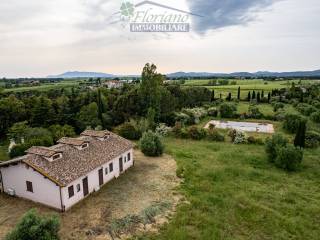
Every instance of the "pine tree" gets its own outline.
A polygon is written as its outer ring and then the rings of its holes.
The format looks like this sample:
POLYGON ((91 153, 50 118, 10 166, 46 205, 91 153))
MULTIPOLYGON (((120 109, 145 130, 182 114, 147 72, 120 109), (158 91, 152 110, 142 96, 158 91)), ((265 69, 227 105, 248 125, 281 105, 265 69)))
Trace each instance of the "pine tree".
POLYGON ((239 85, 238 90, 238 96, 237 97, 239 101, 240 99, 241 89, 239 85))

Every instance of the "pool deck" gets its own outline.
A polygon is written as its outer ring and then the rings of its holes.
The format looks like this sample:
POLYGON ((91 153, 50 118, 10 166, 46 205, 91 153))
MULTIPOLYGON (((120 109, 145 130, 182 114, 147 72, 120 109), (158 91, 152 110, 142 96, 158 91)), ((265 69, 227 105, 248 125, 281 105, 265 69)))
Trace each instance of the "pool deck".
POLYGON ((225 129, 234 129, 240 131, 249 132, 266 133, 270 133, 270 134, 274 133, 274 129, 273 124, 262 123, 256 122, 244 122, 226 121, 222 121, 212 120, 206 124, 205 128, 208 129, 211 124, 212 124, 216 127, 214 128, 225 129))

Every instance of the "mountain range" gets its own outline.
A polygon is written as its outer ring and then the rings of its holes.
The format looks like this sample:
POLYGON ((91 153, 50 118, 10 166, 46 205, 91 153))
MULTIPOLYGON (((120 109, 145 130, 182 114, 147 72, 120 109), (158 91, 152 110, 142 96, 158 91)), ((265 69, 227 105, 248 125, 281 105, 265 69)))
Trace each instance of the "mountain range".
MULTIPOLYGON (((258 77, 320 77, 320 70, 316 70, 314 71, 305 71, 283 72, 278 72, 260 71, 252 73, 248 72, 221 73, 199 72, 180 72, 170 73, 166 75, 169 78, 193 77, 253 77, 251 78, 258 77)), ((47 78, 67 78, 65 79, 72 78, 99 78, 97 77, 103 78, 126 77, 139 77, 139 75, 117 75, 105 73, 97 72, 86 72, 74 71, 70 71, 62 74, 56 75, 51 75, 47 78)))

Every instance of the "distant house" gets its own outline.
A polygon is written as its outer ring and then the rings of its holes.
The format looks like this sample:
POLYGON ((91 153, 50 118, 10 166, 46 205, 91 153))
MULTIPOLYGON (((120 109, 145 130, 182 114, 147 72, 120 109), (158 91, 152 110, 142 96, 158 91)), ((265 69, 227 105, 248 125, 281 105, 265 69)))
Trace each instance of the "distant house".
POLYGON ((63 138, 59 140, 57 145, 50 147, 33 147, 27 150, 26 155, 0 164, 0 191, 15 196, 31 200, 62 211, 65 211, 86 197, 91 193, 99 190, 104 184, 117 177, 133 165, 133 144, 129 141, 119 136, 108 131, 97 131, 87 130, 81 134, 80 138, 63 138))
POLYGON ((114 80, 111 80, 104 82, 103 85, 110 89, 115 88, 119 88, 123 87, 124 83, 121 81, 114 80))

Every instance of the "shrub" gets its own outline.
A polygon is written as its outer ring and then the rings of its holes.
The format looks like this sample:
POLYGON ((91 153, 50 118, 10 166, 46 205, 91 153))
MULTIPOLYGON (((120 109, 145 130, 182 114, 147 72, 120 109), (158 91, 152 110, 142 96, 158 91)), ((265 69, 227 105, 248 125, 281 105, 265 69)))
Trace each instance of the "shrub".
POLYGON ((315 123, 320 123, 320 111, 319 111, 312 113, 311 116, 312 121, 317 122, 315 123))
POLYGON ((232 142, 234 142, 236 135, 237 131, 234 129, 230 129, 228 133, 228 135, 231 139, 232 142))
POLYGON ((308 131, 306 134, 305 143, 305 147, 308 148, 315 148, 319 147, 320 143, 320 133, 313 131, 308 131))
POLYGON ((283 103, 279 102, 275 102, 271 105, 273 105, 273 109, 275 113, 276 112, 280 109, 283 109, 285 105, 283 103))
POLYGON ((12 232, 11 232, 6 236, 5 240, 59 240, 58 234, 60 223, 59 219, 56 215, 49 217, 43 217, 39 216, 35 210, 29 210, 23 217, 12 232))
POLYGON ((194 122, 193 122, 191 117, 188 114, 180 112, 181 113, 176 113, 175 116, 175 121, 177 122, 181 122, 183 124, 194 124, 194 122))
POLYGON ((225 141, 225 138, 223 134, 219 133, 219 131, 215 129, 209 129, 207 135, 208 139, 212 141, 222 142, 225 141))
POLYGON ((132 123, 128 122, 127 122, 118 126, 115 130, 119 135, 127 139, 132 140, 138 140, 140 139, 142 134, 132 123))
POLYGON ((283 125, 284 129, 291 133, 296 133, 297 129, 298 129, 301 121, 305 121, 305 119, 299 115, 295 114, 286 114, 285 117, 283 125))
POLYGON ((162 123, 158 125, 156 129, 156 133, 160 136, 164 136, 162 137, 168 136, 168 135, 172 130, 173 129, 169 127, 162 123))
POLYGON ((145 133, 144 133, 140 141, 140 148, 143 153, 147 156, 151 156, 153 157, 162 155, 164 150, 164 146, 161 141, 160 137, 155 133, 150 131, 149 131, 145 133))
POLYGON ((196 124, 200 122, 200 118, 201 119, 207 116, 207 111, 203 108, 193 108, 191 109, 184 109, 183 108, 182 113, 186 114, 190 117, 189 122, 186 123, 192 124, 196 124))
POLYGON ((215 117, 219 116, 218 115, 218 111, 217 108, 213 107, 211 108, 209 108, 208 111, 208 116, 215 117))
POLYGON ((288 140, 286 138, 279 134, 274 134, 271 139, 269 138, 266 139, 265 146, 265 150, 268 156, 268 158, 270 162, 274 162, 277 156, 277 148, 280 147, 284 147, 288 144, 288 140))
POLYGON ((248 114, 250 118, 259 119, 263 117, 263 115, 260 111, 258 107, 254 105, 250 105, 248 110, 248 114))
POLYGON ((246 141, 246 137, 245 133, 240 131, 236 131, 236 134, 233 142, 234 144, 238 144, 245 143, 246 141))
POLYGON ((247 139, 248 144, 255 144, 260 145, 264 144, 263 140, 260 138, 256 138, 253 136, 249 136, 247 139))
POLYGON ((220 114, 222 118, 233 118, 235 116, 237 109, 236 105, 231 103, 223 103, 220 107, 220 114))
POLYGON ((286 112, 282 109, 280 110, 275 113, 274 120, 279 121, 284 121, 286 116, 286 112))
POLYGON ((56 124, 58 125, 52 125, 49 127, 49 131, 50 131, 53 137, 54 141, 57 141, 63 137, 72 137, 76 135, 73 127, 69 125, 65 125, 63 126, 56 124))
POLYGON ((303 151, 297 148, 292 145, 288 145, 286 146, 281 146, 276 149, 276 152, 277 156, 275 160, 275 165, 278 167, 288 171, 296 171, 300 167, 303 157, 303 151))
POLYGON ((298 107, 296 107, 299 112, 306 116, 310 116, 313 113, 317 111, 317 109, 311 105, 303 103, 301 103, 296 106, 298 107))
POLYGON ((204 129, 200 129, 195 126, 193 126, 188 129, 188 134, 191 139, 198 140, 204 139, 206 136, 206 131, 204 129))

